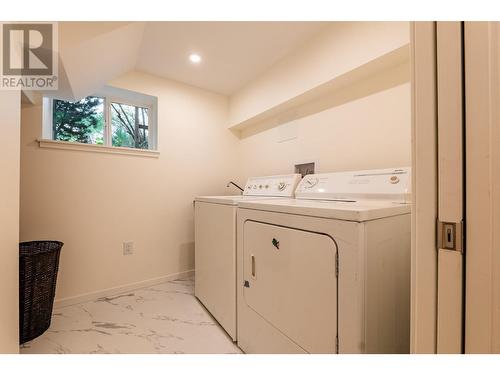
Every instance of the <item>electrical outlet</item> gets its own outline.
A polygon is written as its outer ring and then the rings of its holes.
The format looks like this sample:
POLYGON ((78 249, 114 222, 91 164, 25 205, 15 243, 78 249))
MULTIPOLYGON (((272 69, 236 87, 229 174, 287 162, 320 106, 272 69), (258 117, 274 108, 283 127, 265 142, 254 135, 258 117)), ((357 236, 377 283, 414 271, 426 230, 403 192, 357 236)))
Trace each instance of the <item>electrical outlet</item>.
POLYGON ((134 242, 123 242, 123 255, 129 255, 133 254, 134 250, 134 242))

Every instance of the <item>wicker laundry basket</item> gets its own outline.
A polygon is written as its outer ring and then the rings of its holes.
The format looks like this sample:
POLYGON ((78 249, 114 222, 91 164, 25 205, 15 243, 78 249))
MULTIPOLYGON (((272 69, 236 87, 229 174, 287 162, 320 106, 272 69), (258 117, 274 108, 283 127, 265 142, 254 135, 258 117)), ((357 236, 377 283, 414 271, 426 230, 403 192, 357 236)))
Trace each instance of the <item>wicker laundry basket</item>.
POLYGON ((63 243, 56 241, 34 241, 20 243, 19 248, 19 306, 20 342, 21 344, 31 340, 39 336, 49 328, 51 321, 52 311, 55 292, 60 253, 63 243))

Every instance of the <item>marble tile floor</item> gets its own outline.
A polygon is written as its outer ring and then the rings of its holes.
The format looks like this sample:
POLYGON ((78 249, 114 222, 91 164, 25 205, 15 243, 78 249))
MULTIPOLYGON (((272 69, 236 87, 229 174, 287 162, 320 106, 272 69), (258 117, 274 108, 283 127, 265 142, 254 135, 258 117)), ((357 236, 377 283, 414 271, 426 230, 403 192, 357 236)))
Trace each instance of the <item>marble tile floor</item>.
POLYGON ((241 352, 231 339, 194 296, 194 276, 160 284, 150 287, 99 299, 93 301, 60 308, 54 310, 51 326, 43 335, 21 346, 20 350, 21 354, 71 353, 76 354, 99 353, 120 353, 131 354, 154 353, 183 353, 196 354, 211 353, 228 354, 241 352))

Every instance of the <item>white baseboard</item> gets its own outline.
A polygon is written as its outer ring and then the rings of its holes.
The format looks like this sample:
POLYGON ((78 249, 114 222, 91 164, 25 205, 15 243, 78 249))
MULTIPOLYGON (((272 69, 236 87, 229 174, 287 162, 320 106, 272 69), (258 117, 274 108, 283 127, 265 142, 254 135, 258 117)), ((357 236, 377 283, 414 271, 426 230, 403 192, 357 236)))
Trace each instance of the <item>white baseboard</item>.
POLYGON ((151 286, 165 282, 187 277, 194 275, 194 270, 190 270, 181 272, 133 283, 96 291, 75 296, 58 299, 54 301, 54 309, 90 301, 105 297, 111 296, 117 294, 151 286))

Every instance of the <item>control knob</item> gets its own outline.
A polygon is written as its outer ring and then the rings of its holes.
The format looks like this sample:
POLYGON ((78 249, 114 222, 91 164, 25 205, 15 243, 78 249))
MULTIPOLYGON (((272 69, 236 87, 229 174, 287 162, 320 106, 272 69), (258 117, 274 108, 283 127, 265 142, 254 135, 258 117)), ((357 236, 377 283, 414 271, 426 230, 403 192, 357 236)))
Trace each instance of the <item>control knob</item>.
POLYGON ((305 181, 304 188, 306 189, 310 189, 317 185, 319 181, 319 179, 317 178, 310 178, 306 180, 305 181))

